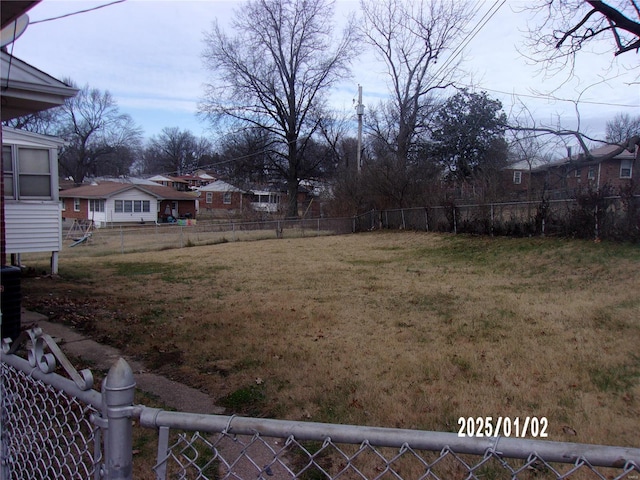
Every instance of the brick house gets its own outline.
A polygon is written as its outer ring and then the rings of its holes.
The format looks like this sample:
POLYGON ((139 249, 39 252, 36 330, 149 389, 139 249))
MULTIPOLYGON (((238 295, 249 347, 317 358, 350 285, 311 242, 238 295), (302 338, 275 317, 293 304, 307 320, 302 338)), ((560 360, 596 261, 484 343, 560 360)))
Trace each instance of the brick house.
POLYGON ((85 185, 61 191, 59 195, 62 206, 62 216, 64 220, 92 220, 97 227, 104 226, 108 224, 138 224, 150 222, 163 222, 171 218, 195 218, 197 211, 197 198, 194 193, 177 191, 170 187, 158 185, 142 185, 129 183, 111 182, 94 183, 90 185, 85 185))
POLYGON ((188 191, 190 186, 188 181, 184 180, 183 178, 173 177, 162 175, 156 175, 147 179, 162 186, 170 187, 176 190, 181 191, 188 191))
MULTIPOLYGON (((251 204, 252 209, 259 212, 263 212, 271 214, 283 214, 287 211, 288 197, 288 193, 287 186, 283 184, 273 184, 271 185, 257 185, 252 188, 250 192, 251 204)), ((297 194, 298 216, 303 217, 308 217, 319 216, 321 212, 320 204, 310 185, 299 185, 297 194)))
POLYGON ((212 216, 216 216, 232 214, 240 214, 244 208, 249 207, 250 203, 249 193, 241 189, 221 180, 216 180, 204 186, 197 188, 200 213, 212 216))
POLYGON ((634 169, 638 153, 638 147, 630 151, 615 145, 606 145, 589 151, 588 155, 581 153, 570 155, 557 161, 529 169, 527 165, 521 163, 510 166, 503 170, 503 180, 508 196, 522 200, 529 198, 539 198, 544 193, 553 198, 573 198, 577 192, 587 189, 598 190, 605 186, 611 187, 616 191, 631 185, 634 177, 634 169))

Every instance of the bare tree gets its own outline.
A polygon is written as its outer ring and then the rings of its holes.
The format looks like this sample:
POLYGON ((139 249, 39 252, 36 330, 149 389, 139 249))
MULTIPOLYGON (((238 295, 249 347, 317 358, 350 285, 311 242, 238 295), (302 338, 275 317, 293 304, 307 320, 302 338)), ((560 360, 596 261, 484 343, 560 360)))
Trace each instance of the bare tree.
POLYGON ((460 60, 452 53, 464 34, 464 27, 473 14, 466 1, 455 2, 440 0, 425 1, 421 0, 361 0, 363 16, 362 31, 365 38, 385 64, 390 82, 391 100, 371 112, 368 128, 370 132, 386 144, 396 159, 400 168, 404 168, 412 153, 418 145, 417 139, 425 132, 436 104, 432 97, 434 92, 452 85, 455 72, 459 69, 460 60))
POLYGON ((274 142, 273 135, 261 128, 248 126, 227 134, 220 138, 219 160, 215 167, 218 174, 235 184, 248 188, 255 183, 267 183, 271 176, 270 166, 272 162, 270 158, 271 147, 274 142))
POLYGON ((145 170, 149 173, 165 173, 179 175, 188 173, 208 163, 212 159, 213 148, 210 142, 205 138, 196 138, 189 130, 181 130, 177 127, 165 127, 160 134, 151 138, 144 153, 145 161, 145 170))
POLYGON ((297 192, 300 180, 305 177, 309 163, 303 161, 305 149, 318 129, 324 105, 324 95, 331 86, 349 72, 349 64, 355 54, 355 31, 352 20, 348 22, 341 38, 335 38, 332 27, 333 2, 326 0, 249 0, 236 10, 232 26, 235 36, 230 38, 216 22, 212 32, 206 35, 205 64, 212 72, 214 80, 207 87, 200 109, 204 116, 214 122, 224 118, 228 123, 231 119, 265 129, 278 139, 278 146, 270 152, 279 160, 275 165, 287 183, 288 197, 287 216, 297 216, 297 192))
POLYGON ((15 118, 2 122, 3 125, 22 130, 47 135, 55 135, 59 126, 60 116, 61 110, 58 108, 53 108, 41 111, 15 118))
POLYGON ((612 0, 607 2, 594 0, 539 0, 525 8, 535 14, 539 21, 529 27, 527 46, 532 50, 534 60, 542 61, 545 67, 551 71, 562 69, 568 65, 572 71, 577 53, 599 45, 605 45, 607 50, 615 56, 636 51, 640 48, 640 4, 635 0, 612 0))
MULTIPOLYGON (((101 162, 119 149, 128 148, 139 148, 141 141, 141 130, 134 123, 129 115, 120 113, 115 101, 108 91, 102 91, 84 86, 75 97, 66 100, 64 105, 60 107, 59 118, 59 128, 56 134, 66 140, 67 144, 62 150, 59 160, 61 171, 64 175, 72 177, 77 184, 81 183, 87 175, 102 175, 101 162)), ((66 83, 72 84, 68 79, 66 83)))
POLYGON ((606 123, 606 139, 608 142, 620 144, 635 136, 640 136, 640 116, 632 117, 628 114, 619 113, 611 120, 606 123))
POLYGON ((538 127, 536 120, 530 110, 523 105, 520 112, 511 118, 510 123, 517 126, 509 131, 509 156, 511 164, 520 164, 527 173, 521 181, 526 189, 526 200, 530 201, 534 192, 533 177, 532 172, 535 167, 549 163, 557 152, 562 151, 562 147, 568 147, 561 143, 562 137, 543 132, 536 131, 538 127))

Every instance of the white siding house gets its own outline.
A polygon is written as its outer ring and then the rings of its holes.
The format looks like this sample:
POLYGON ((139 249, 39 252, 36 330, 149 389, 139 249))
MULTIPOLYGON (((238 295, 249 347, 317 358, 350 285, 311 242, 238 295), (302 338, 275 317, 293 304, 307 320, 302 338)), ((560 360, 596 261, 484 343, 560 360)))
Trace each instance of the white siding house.
POLYGON ((116 224, 122 223, 149 222, 156 222, 157 218, 157 198, 151 194, 135 189, 130 189, 120 193, 116 196, 108 198, 104 201, 104 212, 91 212, 92 218, 97 227, 107 223, 116 224))
POLYGON ((64 144, 61 139, 13 129, 4 126, 2 138, 2 156, 4 183, 4 194, 6 253, 17 255, 29 252, 52 252, 52 269, 57 269, 57 253, 61 250, 62 232, 58 191, 58 148, 64 144))
POLYGON ((60 196, 63 206, 62 217, 66 220, 91 221, 97 227, 102 227, 107 225, 155 223, 167 216, 177 218, 181 216, 194 218, 196 214, 196 204, 197 198, 194 193, 176 191, 170 187, 132 183, 124 183, 107 181, 94 183, 60 191, 60 196))

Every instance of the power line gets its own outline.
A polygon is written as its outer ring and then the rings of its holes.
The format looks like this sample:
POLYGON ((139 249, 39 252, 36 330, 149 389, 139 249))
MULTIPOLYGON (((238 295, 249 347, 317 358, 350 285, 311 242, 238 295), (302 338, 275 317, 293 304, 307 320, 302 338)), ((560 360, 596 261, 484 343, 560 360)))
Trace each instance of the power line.
POLYGON ((68 17, 75 15, 89 12, 111 6, 115 4, 122 3, 127 0, 116 0, 109 3, 97 6, 87 9, 69 13, 62 15, 45 19, 33 21, 28 22, 30 25, 56 20, 68 17))
POLYGON ((530 98, 540 100, 550 100, 562 102, 596 105, 630 108, 638 108, 639 104, 619 104, 604 102, 581 100, 574 100, 556 97, 549 95, 539 95, 509 92, 478 86, 460 84, 463 86, 470 88, 478 89, 511 96, 530 98))
MULTIPOLYGON (((462 52, 471 41, 487 24, 506 2, 506 0, 503 0, 498 6, 499 0, 495 0, 492 6, 487 11, 478 21, 476 24, 452 52, 451 54, 435 73, 431 78, 437 78, 462 52)), ((477 10, 474 15, 477 13, 477 10)))
MULTIPOLYGON (((454 50, 444 63, 431 78, 437 78, 462 52, 476 36, 496 14, 506 2, 506 0, 495 0, 494 2, 482 17, 454 50)), ((479 88, 487 91, 506 95, 536 99, 541 100, 576 103, 575 100, 560 98, 549 95, 519 94, 512 91, 511 93, 500 90, 460 84, 469 88, 479 88)), ((604 102, 580 100, 579 103, 583 104, 618 107, 629 108, 638 108, 637 104, 617 104, 604 102)), ((473 16, 477 15, 477 10, 473 12, 473 16)))

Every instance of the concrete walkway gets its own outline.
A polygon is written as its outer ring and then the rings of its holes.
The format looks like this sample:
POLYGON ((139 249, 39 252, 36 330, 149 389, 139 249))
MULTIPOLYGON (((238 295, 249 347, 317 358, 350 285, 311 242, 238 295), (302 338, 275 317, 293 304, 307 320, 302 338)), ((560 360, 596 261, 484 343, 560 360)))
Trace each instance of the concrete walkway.
POLYGON ((155 395, 166 407, 181 411, 204 414, 224 414, 224 408, 215 405, 210 397, 203 392, 155 374, 147 372, 143 364, 139 362, 122 355, 120 351, 112 347, 100 344, 82 335, 72 328, 61 324, 49 322, 45 315, 22 309, 21 326, 26 327, 37 325, 47 334, 56 340, 60 348, 67 356, 79 358, 88 363, 91 370, 98 370, 107 371, 121 356, 128 362, 134 374, 137 388, 145 392, 155 395))

